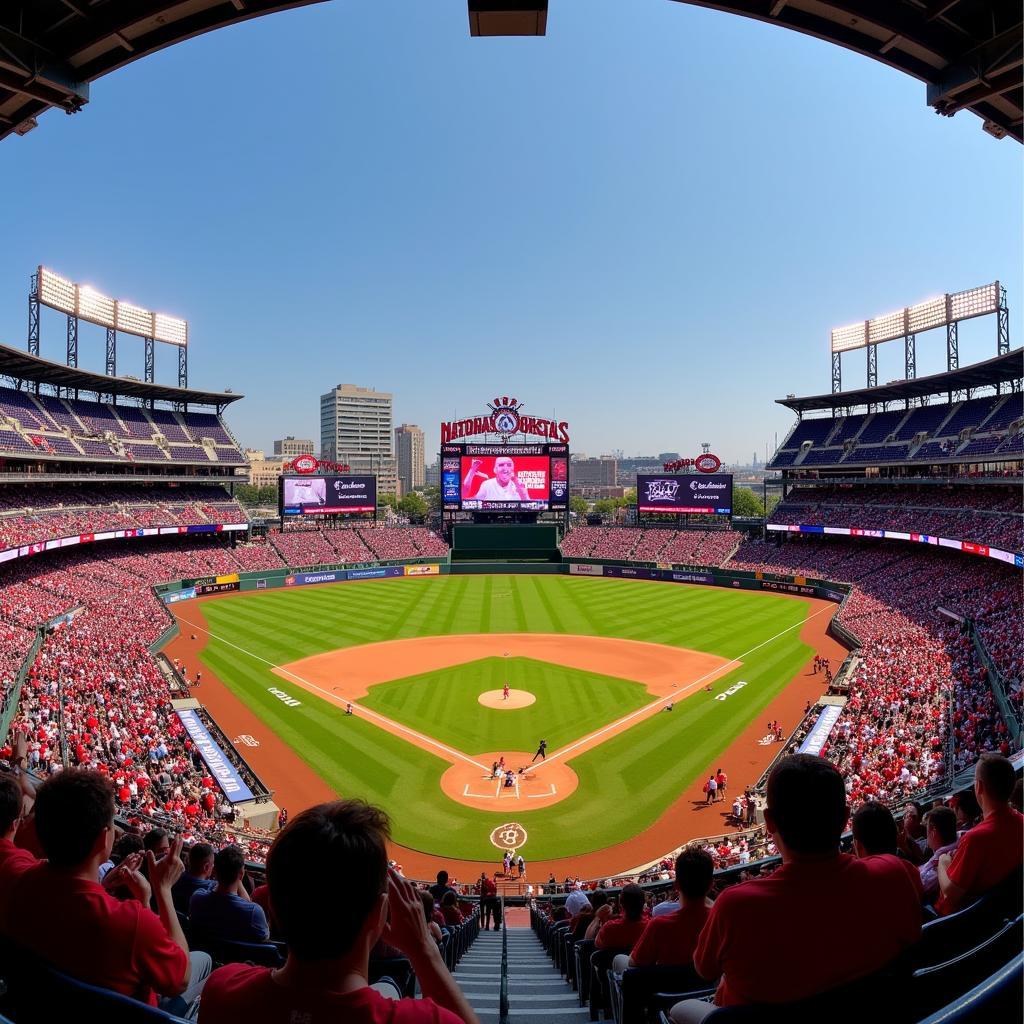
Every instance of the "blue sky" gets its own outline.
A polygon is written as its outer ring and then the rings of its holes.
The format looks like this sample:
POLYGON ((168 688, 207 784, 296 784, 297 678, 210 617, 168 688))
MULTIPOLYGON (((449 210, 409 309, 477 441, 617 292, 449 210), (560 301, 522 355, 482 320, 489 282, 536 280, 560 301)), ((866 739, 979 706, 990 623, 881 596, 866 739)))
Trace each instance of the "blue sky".
MULTIPOLYGON (((828 329, 940 294, 999 279, 1008 284, 1013 345, 1021 339, 1021 146, 988 137, 972 114, 940 119, 925 104, 925 85, 871 60, 773 26, 661 0, 553 0, 545 39, 470 39, 464 0, 339 1, 260 19, 170 48, 93 84, 91 103, 73 118, 50 112, 33 133, 0 146, 0 185, 6 198, 0 252, 0 341, 25 346, 28 276, 39 262, 117 296, 191 320, 191 383, 246 393, 227 418, 243 444, 263 448, 285 433, 318 438, 318 394, 340 382, 394 391, 396 420, 422 424, 433 451, 440 419, 477 414, 497 394, 515 394, 531 413, 569 420, 575 450, 696 453, 704 440, 728 461, 747 460, 792 424, 774 398, 829 390, 828 329)), ((995 354, 995 323, 988 317, 961 330, 961 363, 995 354)), ((944 334, 919 337, 919 374, 944 369, 944 334)), ((51 312, 43 320, 42 355, 64 359, 64 319, 51 312)), ((102 369, 103 331, 82 325, 79 364, 102 369)), ((122 337, 120 371, 142 376, 142 342, 122 337)), ((880 379, 902 376, 902 344, 881 350, 880 379)), ((157 379, 175 379, 175 350, 158 345, 157 379)), ((846 356, 845 380, 863 382, 864 356, 846 356)))

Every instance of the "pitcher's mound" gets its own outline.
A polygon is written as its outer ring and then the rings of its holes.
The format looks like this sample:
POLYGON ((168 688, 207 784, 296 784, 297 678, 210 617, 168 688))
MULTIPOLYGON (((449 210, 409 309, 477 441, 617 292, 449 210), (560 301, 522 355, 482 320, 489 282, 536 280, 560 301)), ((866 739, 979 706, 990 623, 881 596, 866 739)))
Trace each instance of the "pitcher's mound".
POLYGON ((511 689, 507 700, 503 698, 503 689, 482 692, 478 698, 479 703, 488 708, 503 709, 517 709, 531 705, 537 700, 532 692, 515 689, 511 689))

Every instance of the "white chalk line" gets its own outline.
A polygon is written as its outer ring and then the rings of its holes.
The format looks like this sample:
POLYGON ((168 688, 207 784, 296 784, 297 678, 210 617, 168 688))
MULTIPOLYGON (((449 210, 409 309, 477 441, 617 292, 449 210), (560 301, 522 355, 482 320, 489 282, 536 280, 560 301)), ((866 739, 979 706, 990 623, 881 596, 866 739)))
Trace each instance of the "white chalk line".
MULTIPOLYGON (((431 747, 488 772, 490 769, 457 750, 448 746, 433 738, 418 732, 363 706, 359 705, 361 714, 380 723, 387 723, 388 727, 412 737, 431 747)), ((340 698, 287 669, 277 665, 189 620, 180 617, 179 621, 201 631, 225 644, 295 680, 304 687, 322 695, 333 704, 340 698)))
POLYGON ((597 730, 577 741, 549 755, 536 770, 541 770, 546 764, 575 750, 612 730, 617 730, 623 725, 659 706, 663 706, 682 697, 711 678, 728 670, 733 666, 742 664, 743 660, 753 653, 796 628, 800 628, 822 613, 834 611, 830 605, 812 614, 805 619, 785 629, 726 663, 712 670, 670 695, 660 697, 641 708, 597 730))

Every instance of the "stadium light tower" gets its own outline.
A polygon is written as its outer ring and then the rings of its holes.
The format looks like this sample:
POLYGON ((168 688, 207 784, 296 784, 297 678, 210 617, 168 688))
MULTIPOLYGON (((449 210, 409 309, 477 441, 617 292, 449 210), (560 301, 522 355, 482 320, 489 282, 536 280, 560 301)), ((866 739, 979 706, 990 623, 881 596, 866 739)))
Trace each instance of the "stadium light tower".
POLYGON ((468 10, 471 36, 545 36, 548 0, 468 0, 468 10))

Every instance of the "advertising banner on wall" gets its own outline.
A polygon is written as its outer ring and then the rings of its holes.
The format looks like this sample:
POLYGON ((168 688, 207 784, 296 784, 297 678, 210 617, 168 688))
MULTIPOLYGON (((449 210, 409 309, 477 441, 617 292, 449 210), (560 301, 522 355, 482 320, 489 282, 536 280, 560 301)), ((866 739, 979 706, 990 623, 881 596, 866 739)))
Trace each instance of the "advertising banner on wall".
POLYGON ((400 577, 405 575, 403 566, 383 566, 374 568, 356 569, 347 570, 345 577, 349 580, 353 580, 400 577))
POLYGON ((577 563, 570 563, 569 570, 571 575, 598 576, 602 576, 604 567, 600 565, 577 563))
POLYGON ((344 570, 331 571, 314 573, 298 573, 284 577, 284 586, 288 587, 295 586, 329 583, 343 581, 347 578, 344 570))
POLYGON ((197 595, 196 587, 186 587, 175 593, 170 593, 162 595, 162 599, 165 604, 171 604, 195 598, 197 595))
POLYGON ((415 576, 440 575, 440 565, 436 564, 418 564, 416 565, 407 565, 403 567, 405 576, 415 576))
POLYGON ((252 800, 254 795, 208 730, 193 708, 175 711, 196 747, 202 759, 231 803, 236 803, 252 800))

